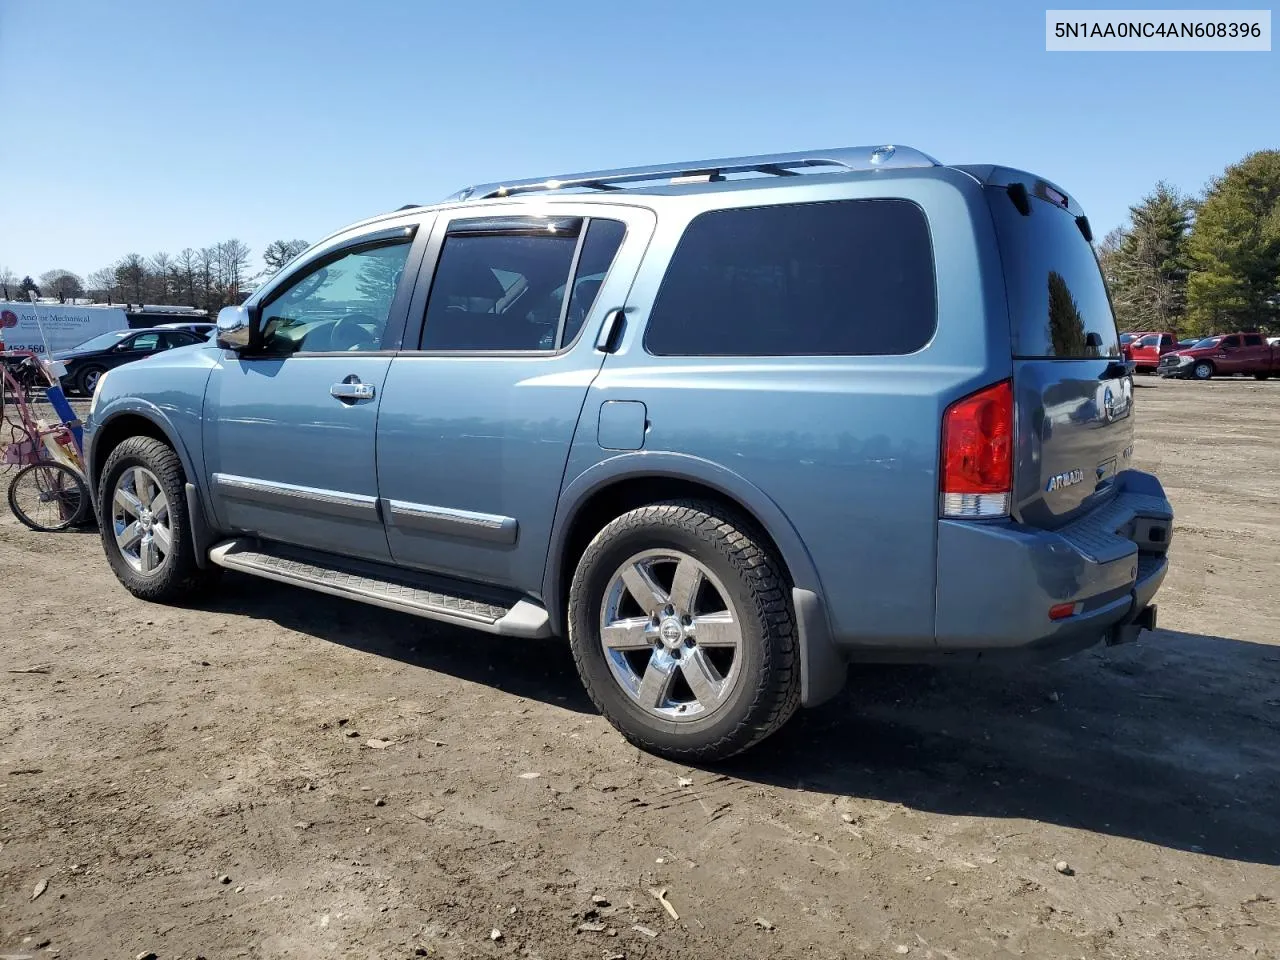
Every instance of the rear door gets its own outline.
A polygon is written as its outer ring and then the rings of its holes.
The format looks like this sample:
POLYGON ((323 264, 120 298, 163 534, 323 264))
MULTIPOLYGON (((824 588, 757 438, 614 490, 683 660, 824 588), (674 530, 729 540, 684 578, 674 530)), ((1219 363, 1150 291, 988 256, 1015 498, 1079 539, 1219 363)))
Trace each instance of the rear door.
POLYGON ((1257 372, 1265 372, 1269 367, 1269 351, 1261 334, 1243 334, 1242 339, 1242 346, 1239 352, 1239 358, 1238 372, 1250 374, 1257 372))
POLYGON ((1132 380, 1124 366, 1110 300, 1080 212, 1061 192, 1041 181, 1025 176, 986 189, 998 239, 1010 312, 1016 416, 1014 515, 1027 524, 1051 528, 1061 525, 1112 495, 1116 474, 1127 467, 1133 439, 1132 380))
POLYGON ((604 359, 595 342, 605 316, 623 305, 656 221, 651 211, 629 205, 554 204, 532 215, 527 204, 456 209, 437 222, 412 303, 406 348, 391 362, 377 428, 377 479, 391 554, 397 564, 528 592, 540 589, 552 523, 568 454, 587 392, 604 359))

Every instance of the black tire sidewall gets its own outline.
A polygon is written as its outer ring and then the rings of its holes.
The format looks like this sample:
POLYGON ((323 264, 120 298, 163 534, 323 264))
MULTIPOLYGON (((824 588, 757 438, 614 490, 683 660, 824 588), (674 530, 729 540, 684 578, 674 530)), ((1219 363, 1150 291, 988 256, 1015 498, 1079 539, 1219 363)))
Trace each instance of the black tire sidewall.
POLYGON ((194 571, 194 550, 191 543, 180 461, 172 449, 159 441, 145 437, 133 437, 124 441, 112 452, 105 465, 100 483, 98 500, 103 547, 109 563, 117 577, 131 593, 149 599, 166 599, 187 592, 182 584, 194 571), (166 498, 171 529, 171 548, 158 569, 150 574, 143 574, 133 569, 123 557, 115 538, 112 499, 117 482, 125 471, 136 466, 146 468, 157 480, 166 498))
POLYGON ((770 648, 774 641, 757 611, 757 598, 750 584, 711 538, 667 517, 643 524, 628 525, 626 515, 605 528, 585 554, 572 583, 570 605, 570 640, 585 685, 595 704, 633 743, 670 755, 703 753, 738 738, 746 746, 760 737, 756 732, 770 715, 771 698, 761 693, 771 687, 775 652, 770 648), (739 650, 738 679, 728 701, 707 718, 684 721, 663 721, 640 708, 614 678, 599 638, 599 619, 605 593, 614 573, 629 558, 645 550, 674 548, 696 559, 712 571, 729 594, 741 626, 743 642, 739 650))
POLYGON ((92 396, 93 389, 88 382, 90 376, 95 373, 100 377, 104 370, 97 366, 88 366, 79 372, 76 376, 75 381, 78 392, 85 396, 92 396))

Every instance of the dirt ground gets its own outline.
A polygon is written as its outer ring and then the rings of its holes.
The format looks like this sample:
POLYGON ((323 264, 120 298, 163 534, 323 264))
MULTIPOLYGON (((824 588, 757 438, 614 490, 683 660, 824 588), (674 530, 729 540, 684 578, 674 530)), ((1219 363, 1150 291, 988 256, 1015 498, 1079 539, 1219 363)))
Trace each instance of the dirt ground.
POLYGON ((506 957, 589 958, 1158 958, 1280 956, 1280 382, 1157 383, 1140 380, 1138 460, 1161 476, 1178 511, 1171 572, 1159 599, 1162 629, 1137 643, 1035 668, 858 669, 839 700, 804 714, 751 754, 716 769, 691 769, 636 752, 590 709, 564 645, 498 640, 250 578, 229 576, 213 603, 196 611, 146 605, 122 591, 106 566, 96 534, 37 535, 0 518, 0 958, 320 958, 506 957), (678 919, 650 891, 663 890, 678 919))

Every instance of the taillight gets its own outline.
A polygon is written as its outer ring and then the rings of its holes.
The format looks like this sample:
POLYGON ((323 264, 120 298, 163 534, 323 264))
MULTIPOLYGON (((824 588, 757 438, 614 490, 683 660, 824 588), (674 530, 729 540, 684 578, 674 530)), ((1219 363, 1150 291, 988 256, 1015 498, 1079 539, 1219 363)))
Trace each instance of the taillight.
POLYGON ((945 411, 942 424, 940 468, 940 513, 946 518, 976 518, 1004 516, 1009 514, 1012 483, 1013 423, 1013 394, 1011 384, 1007 379, 954 402, 945 411))

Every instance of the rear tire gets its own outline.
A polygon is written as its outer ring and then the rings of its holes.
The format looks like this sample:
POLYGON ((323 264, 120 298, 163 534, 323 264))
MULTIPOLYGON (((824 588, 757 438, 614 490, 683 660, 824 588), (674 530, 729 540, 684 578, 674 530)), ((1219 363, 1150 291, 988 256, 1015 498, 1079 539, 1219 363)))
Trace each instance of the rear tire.
POLYGON ((1269 379, 1272 374, 1264 372, 1262 373, 1255 373, 1254 376, 1255 380, 1264 381, 1269 379))
POLYGON ((108 457, 100 482, 98 498, 101 536, 108 562, 124 587, 136 597, 154 602, 181 603, 202 594, 218 580, 221 567, 201 569, 197 565, 185 495, 185 474, 173 448, 151 437, 135 436, 122 441, 108 457))
POLYGON ((1214 374, 1214 369, 1213 364, 1207 361, 1199 361, 1194 366, 1192 370, 1192 375, 1194 379, 1202 381, 1210 380, 1214 374))
POLYGON ((717 761, 746 750, 782 727, 799 704, 800 680, 795 621, 783 567, 746 520, 730 516, 716 504, 674 500, 632 510, 607 524, 588 545, 578 564, 569 593, 569 640, 580 676, 593 702, 628 741, 647 751, 682 761, 717 761))

